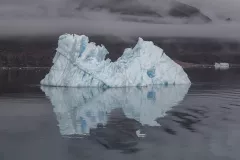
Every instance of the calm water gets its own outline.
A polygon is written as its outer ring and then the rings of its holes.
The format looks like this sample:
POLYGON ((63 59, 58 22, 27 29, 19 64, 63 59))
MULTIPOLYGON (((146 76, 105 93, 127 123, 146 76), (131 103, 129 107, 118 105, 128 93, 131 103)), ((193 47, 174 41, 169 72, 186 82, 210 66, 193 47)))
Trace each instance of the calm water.
POLYGON ((22 160, 77 160, 81 159, 106 160, 134 159, 139 160, 204 160, 233 160, 240 159, 239 149, 240 145, 240 69, 234 69, 223 71, 216 71, 209 69, 196 69, 187 71, 193 83, 192 85, 168 86, 153 86, 141 88, 121 88, 115 89, 83 88, 79 89, 69 88, 39 87, 39 82, 48 70, 36 70, 0 71, 0 160, 11 160, 15 159, 22 160))

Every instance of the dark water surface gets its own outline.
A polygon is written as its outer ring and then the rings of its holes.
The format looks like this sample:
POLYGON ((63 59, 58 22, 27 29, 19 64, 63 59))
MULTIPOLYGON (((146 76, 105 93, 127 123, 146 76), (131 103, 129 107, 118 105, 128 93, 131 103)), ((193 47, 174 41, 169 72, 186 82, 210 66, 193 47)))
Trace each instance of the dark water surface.
POLYGON ((0 160, 70 160, 89 159, 100 160, 117 159, 157 160, 161 159, 166 160, 233 160, 240 159, 239 149, 240 145, 240 69, 232 69, 224 71, 216 71, 212 69, 193 69, 187 71, 193 84, 189 85, 169 86, 154 86, 139 88, 114 88, 105 90, 97 88, 71 88, 39 87, 39 82, 49 70, 0 70, 0 160))

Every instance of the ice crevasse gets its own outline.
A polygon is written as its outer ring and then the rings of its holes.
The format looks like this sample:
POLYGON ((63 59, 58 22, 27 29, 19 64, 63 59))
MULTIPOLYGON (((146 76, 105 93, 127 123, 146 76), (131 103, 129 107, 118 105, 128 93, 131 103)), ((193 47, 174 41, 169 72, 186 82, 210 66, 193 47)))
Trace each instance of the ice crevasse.
POLYGON ((123 55, 117 59, 117 61, 113 62, 109 59, 105 59, 106 55, 109 53, 103 45, 99 46, 92 42, 89 42, 89 38, 85 35, 67 34, 59 36, 58 47, 56 50, 56 54, 53 60, 53 65, 50 70, 50 71, 41 82, 41 85, 56 86, 81 87, 85 86, 104 87, 113 87, 136 86, 144 86, 156 84, 189 84, 191 83, 187 75, 184 71, 183 68, 166 55, 163 50, 150 41, 145 41, 140 37, 135 47, 125 49, 123 55))

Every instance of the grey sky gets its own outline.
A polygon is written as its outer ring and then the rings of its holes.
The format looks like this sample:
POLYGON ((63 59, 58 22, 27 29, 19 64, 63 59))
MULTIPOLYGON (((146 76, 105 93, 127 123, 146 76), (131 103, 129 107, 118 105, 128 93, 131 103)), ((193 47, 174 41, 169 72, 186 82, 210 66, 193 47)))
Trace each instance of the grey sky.
MULTIPOLYGON (((162 36, 199 37, 205 37, 228 38, 240 39, 240 19, 238 15, 240 15, 240 0, 234 0, 178 0, 187 3, 201 9, 202 12, 210 17, 214 20, 213 24, 199 25, 177 25, 149 24, 130 22, 121 22, 118 15, 110 13, 109 11, 104 11, 94 12, 88 9, 78 13, 75 9, 82 0, 41 0, 43 1, 35 0, 0 0, 0 36, 23 35, 28 34, 28 35, 51 34, 55 33, 60 34, 66 32, 84 34, 113 34, 119 36, 162 36), (234 21, 229 24, 223 24, 227 22, 220 21, 219 18, 224 17, 231 17, 234 21)), ((155 10, 160 8, 162 12, 167 8, 170 0, 130 0, 125 3, 121 3, 122 7, 130 8, 142 6, 151 8, 155 10)), ((112 4, 108 2, 113 0, 87 0, 85 4, 87 8, 92 6, 90 5, 101 4, 112 4)))

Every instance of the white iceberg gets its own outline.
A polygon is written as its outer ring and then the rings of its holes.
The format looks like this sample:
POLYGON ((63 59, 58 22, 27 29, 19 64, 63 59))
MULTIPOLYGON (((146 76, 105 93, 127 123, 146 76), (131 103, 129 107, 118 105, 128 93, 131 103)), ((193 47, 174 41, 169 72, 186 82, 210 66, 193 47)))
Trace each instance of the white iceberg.
POLYGON ((215 63, 214 68, 215 66, 215 70, 216 69, 224 70, 229 69, 230 66, 229 63, 215 63))
POLYGON ((154 126, 160 126, 160 124, 156 122, 156 119, 165 116, 167 111, 171 110, 175 106, 179 104, 183 100, 189 89, 190 85, 168 85, 170 86, 158 85, 160 86, 148 87, 109 88, 108 89, 100 88, 74 88, 52 87, 48 87, 42 86, 41 88, 52 103, 59 125, 61 135, 88 135, 91 129, 96 128, 98 124, 106 125, 108 123, 109 115, 113 109, 122 109, 126 117, 129 118, 134 119, 143 125, 154 126))
POLYGON ((153 84, 189 84, 190 81, 187 75, 184 71, 182 67, 169 58, 163 51, 162 49, 156 46, 150 41, 144 41, 143 39, 139 38, 138 42, 134 48, 127 48, 121 57, 115 62, 111 62, 111 60, 104 57, 109 53, 104 46, 98 46, 93 43, 89 43, 89 39, 84 35, 75 35, 65 34, 59 37, 58 46, 55 56, 53 60, 53 65, 50 71, 41 82, 42 85, 57 86, 63 86, 76 87, 87 86, 104 87, 102 86, 111 87, 136 86, 145 86, 153 84))

